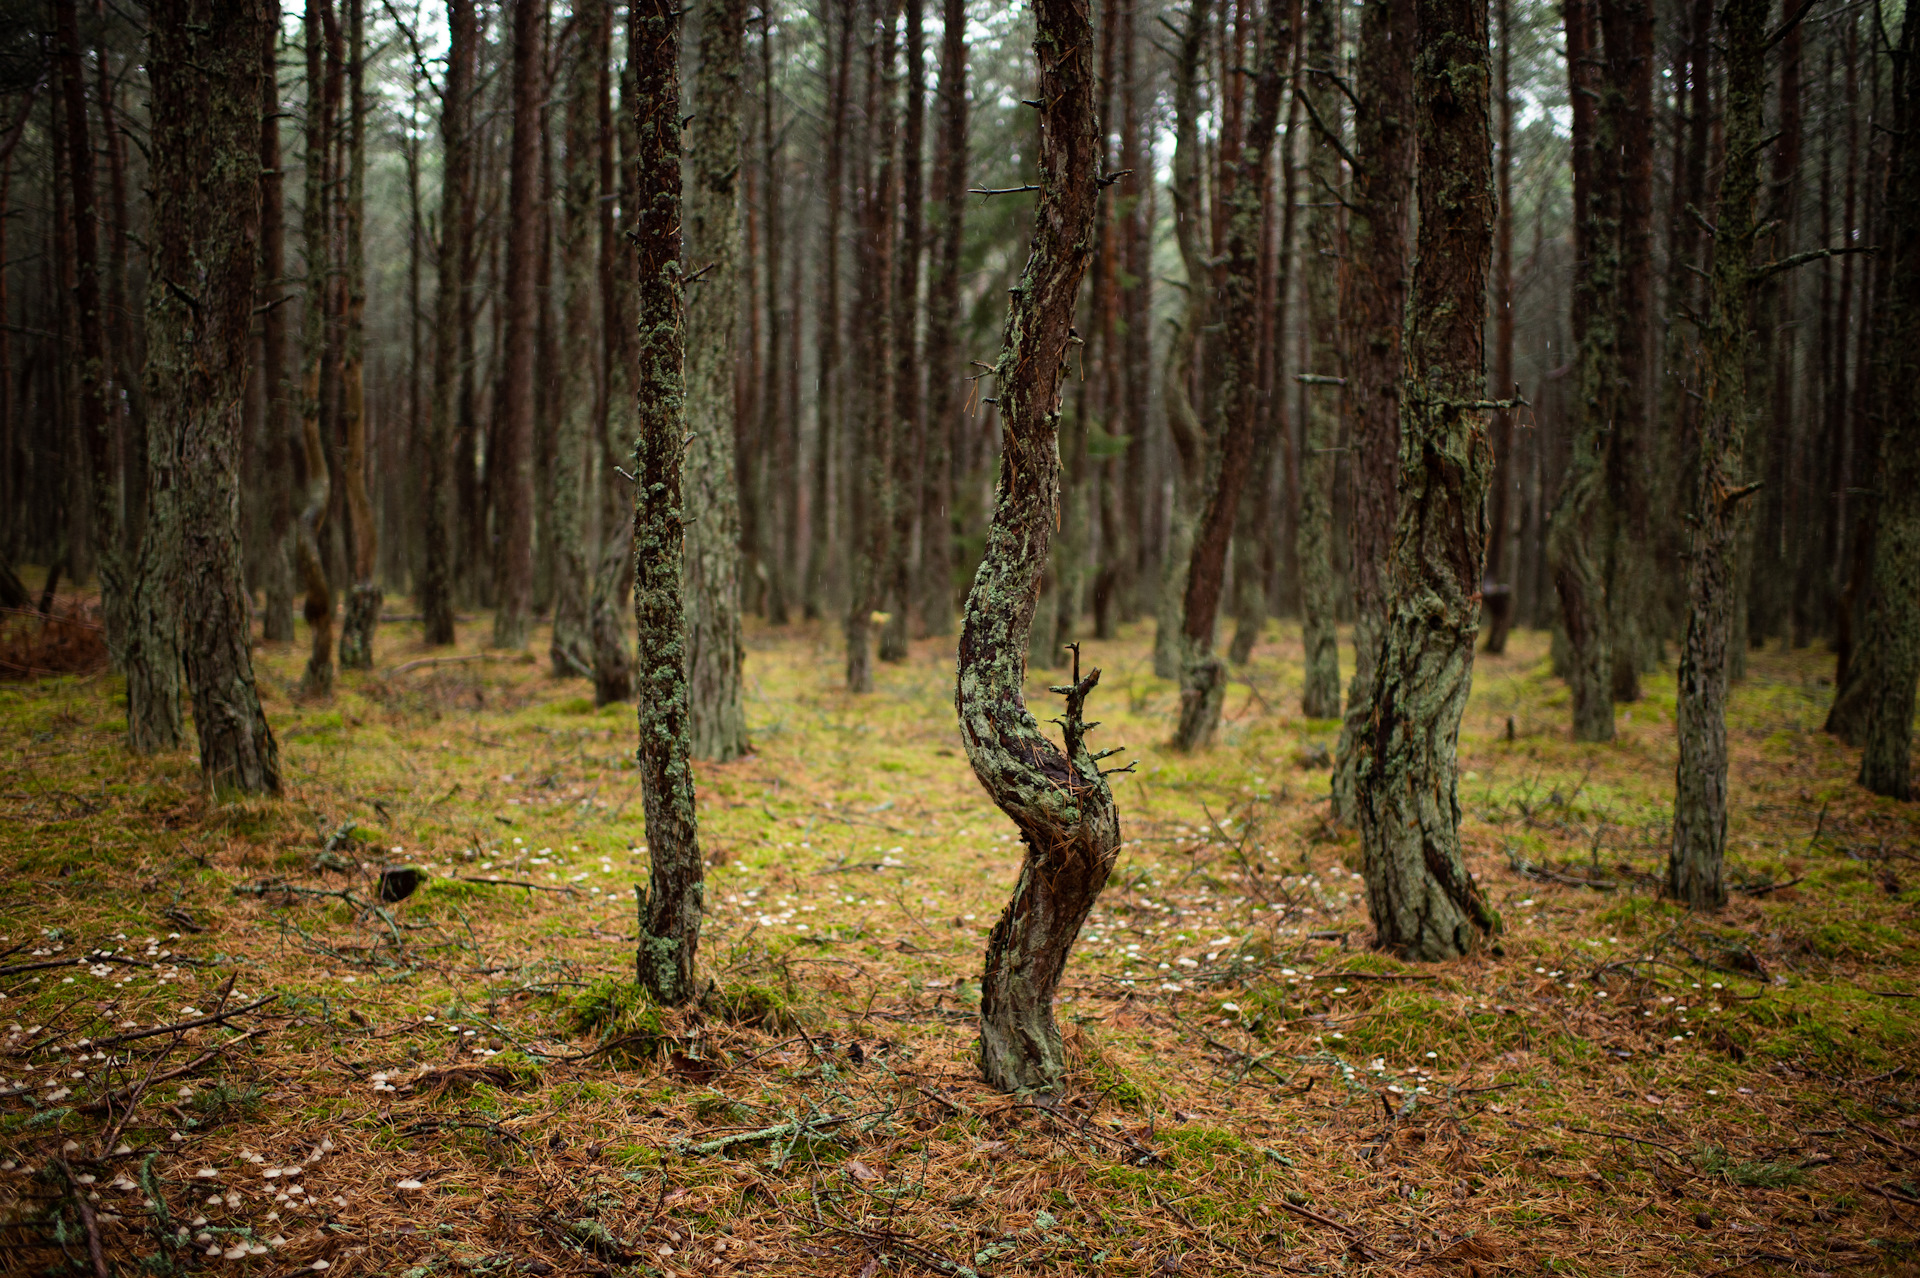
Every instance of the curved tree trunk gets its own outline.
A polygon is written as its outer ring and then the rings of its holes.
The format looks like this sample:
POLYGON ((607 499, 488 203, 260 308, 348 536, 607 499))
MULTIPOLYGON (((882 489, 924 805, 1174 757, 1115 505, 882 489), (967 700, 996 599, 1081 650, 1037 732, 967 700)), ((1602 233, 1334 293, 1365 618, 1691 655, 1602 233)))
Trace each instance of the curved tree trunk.
POLYGON ((1479 593, 1486 539, 1486 499, 1492 460, 1484 422, 1486 281, 1493 233, 1492 180, 1488 127, 1489 57, 1484 0, 1416 0, 1413 116, 1418 156, 1418 236, 1408 299, 1397 520, 1390 563, 1386 623, 1376 670, 1371 719, 1357 770, 1365 875, 1376 946, 1415 960, 1445 959, 1473 951, 1500 923, 1460 860, 1457 754, 1458 727, 1468 694, 1479 627, 1479 593))
POLYGON ((277 748, 260 705, 251 668, 249 610, 242 582, 238 520, 238 463, 249 348, 259 219, 258 151, 262 84, 258 52, 265 15, 260 0, 159 0, 151 6, 152 152, 152 285, 148 294, 148 384, 153 412, 149 433, 178 464, 177 524, 168 531, 177 537, 183 645, 204 781, 211 790, 277 793, 280 788, 277 748))
POLYGON ((686 432, 679 122, 679 6, 672 0, 635 0, 630 7, 629 56, 634 69, 634 101, 625 105, 635 124, 638 201, 627 226, 637 259, 638 381, 634 501, 635 605, 640 651, 638 755, 651 866, 648 887, 639 896, 638 981, 661 1003, 682 1004, 695 995, 694 972, 704 888, 689 757, 690 717, 685 661, 685 612, 682 589, 685 530, 681 477, 686 432))
POLYGON ((1352 483, 1351 555, 1354 602, 1355 665, 1332 778, 1335 817, 1349 824, 1358 821, 1356 769, 1364 734, 1370 730, 1375 667, 1386 620, 1388 559, 1398 504, 1395 481, 1399 445, 1408 216, 1414 164, 1412 62, 1415 0, 1369 0, 1362 11, 1359 58, 1356 66, 1355 155, 1360 164, 1353 178, 1348 233, 1348 262, 1340 308, 1344 332, 1347 424, 1352 483))
POLYGON ((685 235, 689 270, 702 273, 690 287, 686 310, 687 445, 685 471, 690 519, 686 549, 687 658, 692 714, 693 757, 726 762, 749 749, 741 695, 740 542, 739 492, 735 466, 735 359, 739 322, 740 211, 738 189, 746 0, 710 0, 699 7, 699 73, 694 88, 685 235))
POLYGON ((1183 751, 1208 746, 1220 720, 1226 685, 1225 664, 1212 650, 1227 555, 1241 495, 1253 464, 1258 393, 1259 273, 1263 245, 1262 212, 1274 135, 1292 40, 1291 8, 1281 0, 1268 0, 1258 73, 1230 195, 1219 300, 1220 327, 1218 373, 1211 388, 1212 438, 1218 442, 1208 462, 1207 499, 1195 537, 1187 577, 1182 631, 1181 710, 1173 745, 1183 751))
POLYGON ((1014 294, 995 372, 1005 428, 1002 461, 985 553, 966 602, 959 649, 956 707, 968 759, 988 795, 1020 828, 1026 851, 1013 896, 989 937, 982 983, 980 1065, 988 1083, 1004 1090, 1055 1090, 1066 1072, 1052 1001, 1068 952, 1109 874, 1121 840, 1113 797, 1085 743, 1081 712, 1099 671, 1080 679, 1076 654, 1064 721, 1065 754, 1042 734, 1023 697, 1027 646, 1059 500, 1058 391, 1065 368, 1077 294, 1090 257, 1097 187, 1092 33, 1085 8, 1068 0, 1035 0, 1040 115, 1039 192, 1030 256, 1014 294))
POLYGON ((1734 617, 1741 499, 1752 491, 1741 487, 1746 417, 1755 216, 1764 128, 1764 33, 1769 11, 1767 0, 1729 0, 1721 14, 1727 51, 1725 136, 1726 160, 1719 195, 1706 327, 1703 399, 1692 548, 1688 577, 1689 621, 1678 673, 1676 718, 1679 751, 1667 892, 1695 909, 1717 909, 1726 902, 1723 867, 1727 812, 1727 756, 1725 710, 1734 617))

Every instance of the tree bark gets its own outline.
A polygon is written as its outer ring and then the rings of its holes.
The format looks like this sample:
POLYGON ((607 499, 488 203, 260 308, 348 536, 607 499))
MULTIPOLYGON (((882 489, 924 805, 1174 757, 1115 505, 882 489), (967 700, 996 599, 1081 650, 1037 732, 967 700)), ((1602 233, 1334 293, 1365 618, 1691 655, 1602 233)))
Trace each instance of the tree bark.
POLYGON ((834 439, 842 427, 843 406, 841 356, 840 253, 852 36, 858 0, 840 0, 839 26, 836 34, 834 0, 822 0, 822 41, 827 83, 827 116, 823 181, 826 207, 822 236, 819 300, 816 328, 818 342, 815 445, 811 463, 808 556, 803 593, 803 616, 813 620, 826 615, 837 530, 832 512, 834 439))
POLYGON ((555 677, 592 677, 594 665, 589 616, 589 575, 583 525, 592 499, 588 446, 595 424, 594 298, 599 285, 594 266, 594 235, 597 222, 596 97, 600 76, 594 39, 598 6, 582 5, 578 11, 565 93, 559 251, 564 296, 553 455, 545 504, 548 535, 552 548, 553 622, 549 648, 550 666, 555 677))
POLYGON ((278 53, 281 35, 279 0, 265 0, 261 59, 263 104, 259 143, 261 198, 261 281, 262 375, 265 397, 265 447, 261 461, 267 492, 267 567, 264 585, 263 638, 270 642, 289 642, 293 639, 291 537, 293 522, 292 497, 292 388, 287 377, 287 312, 285 284, 284 176, 281 170, 278 53))
POLYGON ((618 191, 617 207, 631 211, 639 204, 638 136, 632 104, 635 64, 629 57, 622 68, 622 106, 616 127, 612 98, 611 59, 614 7, 610 0, 599 0, 596 12, 597 40, 600 185, 604 196, 599 200, 603 401, 596 422, 597 445, 603 452, 601 549, 589 604, 596 706, 633 698, 635 672, 630 629, 634 536, 633 497, 615 472, 622 446, 616 451, 616 437, 631 440, 638 360, 634 305, 637 264, 630 241, 616 229, 615 201, 605 197, 618 191))
POLYGON ((691 715, 686 670, 686 621, 683 591, 685 516, 681 482, 686 433, 684 303, 685 278, 681 262, 681 178, 679 56, 680 8, 671 0, 634 0, 630 7, 628 43, 635 93, 626 108, 635 126, 638 201, 627 229, 637 258, 638 380, 634 499, 635 607, 639 637, 639 759, 650 863, 648 888, 637 890, 640 938, 636 960, 639 985, 662 1004, 691 1001, 704 889, 690 762, 691 715))
POLYGON ((367 485, 367 431, 365 397, 364 322, 366 291, 364 256, 365 126, 363 0, 346 0, 348 25, 348 91, 347 186, 343 213, 346 303, 343 318, 342 410, 343 473, 353 574, 339 644, 339 662, 342 669, 372 669, 374 638, 383 597, 375 577, 378 561, 377 526, 367 485))
POLYGON ((789 326, 797 321, 784 294, 783 267, 789 231, 783 212, 785 172, 783 131, 777 127, 774 48, 776 32, 771 6, 762 6, 760 15, 762 172, 765 180, 764 216, 766 231, 764 313, 767 330, 765 372, 760 384, 760 464, 756 467, 757 483, 753 499, 764 505, 753 548, 766 590, 766 616, 771 625, 788 624, 792 578, 790 552, 797 540, 793 484, 797 455, 786 393, 789 326))
POLYGON ((1727 901, 1722 872, 1727 818, 1727 758, 1725 709, 1741 511, 1744 437, 1747 425, 1747 374, 1751 348, 1750 317, 1760 153, 1764 145, 1764 60, 1768 0, 1727 0, 1721 15, 1726 47, 1725 164, 1719 193, 1705 337, 1704 399, 1688 581, 1689 621, 1678 673, 1676 724, 1680 746, 1667 890, 1693 909, 1717 909, 1727 901))
POLYGON ((538 215, 545 36, 548 0, 512 0, 512 110, 504 307, 503 360, 499 418, 489 436, 488 469, 496 504, 496 605, 492 643, 497 647, 520 650, 528 643, 533 601, 534 405, 538 309, 537 277, 542 223, 538 215))
POLYGON ((699 8, 699 74, 694 86, 685 233, 689 271, 701 273, 690 281, 686 315, 687 444, 684 476, 690 523, 686 540, 687 656, 692 721, 691 747, 694 758, 728 761, 748 751, 747 732, 741 696, 740 543, 739 494, 735 469, 735 355, 738 344, 741 242, 739 192, 741 106, 746 0, 710 0, 699 8))
POLYGON ((903 0, 906 40, 906 90, 900 170, 900 221, 893 302, 894 414, 892 485, 894 491, 892 540, 888 548, 887 591, 892 606, 878 646, 881 660, 904 661, 909 654, 910 616, 918 600, 913 546, 916 527, 920 522, 920 504, 909 496, 923 489, 924 398, 921 387, 923 368, 917 333, 920 258, 924 237, 922 150, 924 141, 926 84, 924 61, 923 0, 903 0))
POLYGON ((1225 696, 1226 665, 1212 650, 1227 554, 1241 494, 1252 463, 1258 396, 1259 271, 1263 245, 1262 208, 1280 103, 1293 36, 1290 5, 1284 0, 1268 0, 1253 102, 1234 169, 1218 298, 1220 324, 1218 371, 1212 388, 1210 437, 1217 442, 1209 458, 1206 502, 1194 543, 1187 576, 1182 633, 1181 710, 1173 745, 1182 751, 1206 747, 1217 729, 1225 696))
POLYGON ((449 42, 440 117, 443 152, 438 234, 430 406, 425 454, 424 566, 419 588, 424 640, 436 646, 455 643, 455 542, 453 453, 460 384, 460 339, 468 278, 463 209, 468 202, 471 177, 470 107, 474 44, 472 0, 448 0, 449 42))
POLYGON ((966 0, 944 0, 937 145, 933 176, 933 193, 938 219, 932 231, 926 343, 929 362, 925 412, 927 431, 922 489, 922 616, 929 635, 946 635, 952 631, 954 606, 953 499, 955 481, 952 443, 961 430, 965 360, 960 298, 960 273, 966 203, 968 116, 966 77, 966 0))
POLYGON ((1081 713, 1099 672, 1080 677, 1076 655, 1064 720, 1065 753, 1043 735, 1023 699, 1028 637, 1059 500, 1058 390, 1066 365, 1077 294, 1092 251, 1091 237, 1098 186, 1092 35, 1085 8, 1064 0, 1034 0, 1040 129, 1039 193, 1030 255, 1013 295, 995 375, 1006 434, 985 554, 967 598, 959 650, 956 707, 968 760, 992 800, 1019 826, 1026 851, 1012 898, 990 934, 982 980, 980 1065, 987 1082, 1005 1091, 1054 1091, 1067 1072, 1052 1002, 1066 958, 1114 863, 1120 845, 1118 813, 1094 753, 1087 750, 1081 713))
POLYGON ((310 630, 310 651, 301 686, 304 696, 324 699, 332 693, 334 599, 320 540, 331 501, 331 477, 323 431, 329 329, 333 318, 333 268, 331 135, 338 106, 339 69, 331 51, 335 24, 330 0, 308 0, 305 22, 308 101, 304 193, 302 216, 306 283, 303 318, 302 447, 306 492, 296 528, 296 562, 305 590, 303 617, 310 630))
POLYGON ((1417 242, 1409 291, 1401 427, 1399 502, 1371 721, 1357 772, 1365 876, 1376 947, 1418 960, 1445 959, 1474 951, 1500 924, 1460 859, 1456 749, 1479 630, 1479 592, 1487 533, 1485 504, 1492 458, 1484 423, 1486 284, 1494 216, 1489 133, 1489 55, 1485 5, 1477 0, 1416 0, 1413 115, 1419 174, 1417 242))
POLYGON ((1915 797, 1910 770, 1916 679, 1920 677, 1920 395, 1920 253, 1920 141, 1913 136, 1920 123, 1920 22, 1910 8, 1904 19, 1895 79, 1894 120, 1884 216, 1884 282, 1880 290, 1881 310, 1873 331, 1879 368, 1872 405, 1880 419, 1879 466, 1874 486, 1879 497, 1874 535, 1871 595, 1861 660, 1868 678, 1866 729, 1859 782, 1872 792, 1904 801, 1915 797))
POLYGON ((157 535, 177 537, 184 656, 199 741, 202 778, 210 790, 279 793, 277 745, 259 703, 250 658, 249 608, 242 583, 238 526, 238 457, 251 324, 259 217, 258 151, 262 85, 259 58, 265 15, 260 0, 157 0, 151 7, 153 238, 148 312, 148 387, 154 414, 149 433, 178 464, 177 524, 155 528, 157 535))
POLYGON ((1386 614, 1390 547, 1397 516, 1396 459, 1399 455, 1404 312, 1408 258, 1408 215, 1414 175, 1413 84, 1414 0, 1370 0, 1362 9, 1354 128, 1356 167, 1351 188, 1347 253, 1340 312, 1344 328, 1347 428, 1352 480, 1351 571, 1354 599, 1355 669, 1349 686, 1332 787, 1335 816, 1346 823, 1358 822, 1356 771, 1365 735, 1371 730, 1373 685, 1386 614))
MULTIPOLYGON (((1493 399, 1506 400, 1515 397, 1512 235, 1513 231, 1512 185, 1513 99, 1511 76, 1510 0, 1496 0, 1495 8, 1498 44, 1498 203, 1493 272, 1495 332, 1493 399)), ((1495 466, 1483 600, 1488 622, 1484 651, 1495 656, 1505 652, 1513 606, 1512 565, 1507 562, 1507 530, 1510 501, 1514 486, 1514 414, 1511 408, 1495 409, 1493 439, 1495 466)))

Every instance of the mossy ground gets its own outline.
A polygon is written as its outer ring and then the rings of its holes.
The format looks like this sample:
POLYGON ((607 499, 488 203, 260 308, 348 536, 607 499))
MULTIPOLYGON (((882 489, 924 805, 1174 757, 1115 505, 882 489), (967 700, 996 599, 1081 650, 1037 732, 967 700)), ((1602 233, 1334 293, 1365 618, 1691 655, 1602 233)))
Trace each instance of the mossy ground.
POLYGON ((283 801, 207 799, 190 753, 129 760, 118 681, 67 679, 0 687, 0 729, 13 744, 0 785, 0 1052, 0 1248, 23 1273, 89 1266, 77 1199, 88 1196, 117 1271, 330 1266, 330 1273, 867 1274, 1399 1273, 1429 1261, 1456 1273, 1914 1272, 1920 1208, 1917 975, 1920 971, 1920 812, 1858 791, 1855 755, 1818 731, 1832 661, 1818 652, 1757 652, 1732 704, 1731 907, 1697 919, 1657 899, 1675 762, 1671 671, 1654 675, 1610 747, 1572 745, 1543 635, 1517 634, 1507 657, 1481 659, 1461 743, 1464 844, 1506 928, 1497 952, 1425 969, 1369 954, 1357 837, 1330 824, 1319 754, 1338 726, 1299 718, 1299 631, 1276 626, 1234 683, 1219 747, 1190 759, 1164 751, 1178 694, 1151 674, 1148 630, 1086 648, 1102 667, 1096 745, 1130 744, 1139 772, 1115 778, 1127 847, 1068 968, 1060 1011, 1078 1071, 1065 1104, 1050 1112, 985 1090, 971 1063, 979 954, 1017 865, 1013 832, 972 781, 953 726, 950 645, 924 640, 864 698, 840 691, 838 638, 829 630, 750 631, 747 694, 755 755, 698 771, 703 844, 712 864, 701 962, 714 985, 698 1010, 662 1011, 630 996, 636 883, 646 868, 631 706, 602 709, 530 657, 396 667, 425 657, 484 657, 480 618, 452 653, 425 650, 415 623, 382 626, 376 673, 345 673, 330 704, 298 703, 299 647, 257 654, 290 785, 283 801), (105 1046, 88 1042, 264 1000, 232 1022, 105 1046), (381 906, 375 881, 388 863, 425 868, 427 887, 381 906))

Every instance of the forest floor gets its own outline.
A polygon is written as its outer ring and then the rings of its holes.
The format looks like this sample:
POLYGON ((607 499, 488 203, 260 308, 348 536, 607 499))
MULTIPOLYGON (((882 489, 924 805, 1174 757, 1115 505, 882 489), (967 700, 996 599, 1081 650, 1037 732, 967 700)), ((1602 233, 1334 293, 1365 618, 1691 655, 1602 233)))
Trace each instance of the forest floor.
POLYGON ((749 758, 697 768, 710 909, 700 951, 714 989, 699 1014, 662 1014, 633 998, 634 886, 647 871, 631 705, 595 710, 585 683, 476 647, 490 627, 473 618, 451 663, 405 621, 381 628, 378 671, 343 674, 330 704, 297 700, 298 648, 261 649, 262 686, 289 784, 283 801, 209 800, 190 752, 129 760, 120 681, 109 676, 0 684, 0 1270, 330 1270, 332 1274, 952 1275, 1909 1273, 1920 1268, 1920 806, 1878 801, 1851 784, 1858 758, 1819 731, 1833 663, 1820 651, 1756 653, 1731 705, 1730 907, 1694 918, 1659 899, 1675 761, 1672 670, 1653 675, 1607 747, 1568 742, 1566 696, 1533 632, 1480 663, 1461 741, 1463 841, 1506 927, 1491 953, 1418 968, 1369 953, 1357 836, 1328 822, 1328 759, 1339 725, 1298 716, 1299 631, 1276 625, 1232 688, 1221 744, 1192 758, 1164 750, 1177 690, 1152 675, 1147 628, 1086 649, 1107 671, 1089 712, 1140 767, 1115 781, 1126 847, 1069 966, 1059 1009, 1076 1072, 1053 1107, 992 1093, 976 1077, 973 1018, 983 942, 1016 872, 1012 826, 986 801, 957 745, 948 643, 921 642, 863 698, 841 691, 838 635, 822 627, 748 633, 749 758), (425 887, 382 905, 377 880, 388 864, 424 869, 425 887))

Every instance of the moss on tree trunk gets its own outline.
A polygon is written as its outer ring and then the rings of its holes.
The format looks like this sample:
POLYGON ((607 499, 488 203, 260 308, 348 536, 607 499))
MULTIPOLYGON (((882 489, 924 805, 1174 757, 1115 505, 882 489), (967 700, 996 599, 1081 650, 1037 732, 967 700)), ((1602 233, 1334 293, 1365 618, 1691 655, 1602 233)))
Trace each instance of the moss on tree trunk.
POLYGON ((1416 0, 1414 117, 1419 173, 1419 228, 1407 309, 1397 517, 1371 717, 1356 769, 1366 882, 1376 946, 1413 959, 1434 960, 1472 952, 1499 923, 1460 859, 1456 750, 1460 718, 1468 695, 1480 617, 1480 583, 1487 535, 1486 500, 1492 461, 1483 408, 1485 389, 1484 312, 1493 212, 1488 116, 1490 75, 1485 5, 1474 0, 1416 0))
POLYGON ((1099 671, 1080 678, 1076 651, 1073 684, 1065 685, 1064 752, 1044 736, 1024 700, 1027 644, 1059 502, 1058 399, 1079 285, 1089 264, 1098 187, 1092 36, 1086 9, 1068 0, 1035 0, 1040 116, 1039 194, 1029 258, 1014 293, 995 374, 1006 433, 986 549, 966 602, 959 648, 956 704, 964 747, 983 788, 1020 829, 1026 852, 1012 898, 989 936, 982 984, 980 1064, 988 1083, 1004 1090, 1054 1090, 1067 1070, 1052 1005, 1066 957, 1111 869, 1120 841, 1117 809, 1093 753, 1085 746, 1081 712, 1099 671))

